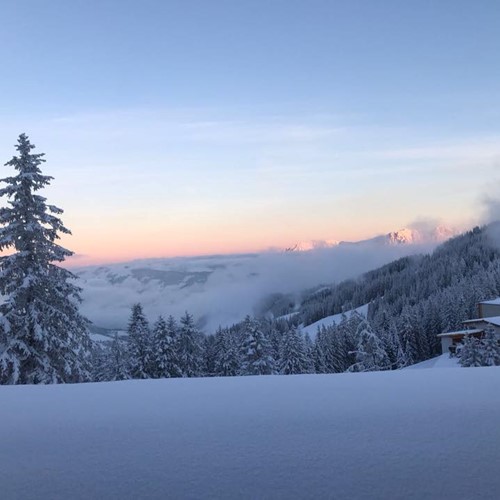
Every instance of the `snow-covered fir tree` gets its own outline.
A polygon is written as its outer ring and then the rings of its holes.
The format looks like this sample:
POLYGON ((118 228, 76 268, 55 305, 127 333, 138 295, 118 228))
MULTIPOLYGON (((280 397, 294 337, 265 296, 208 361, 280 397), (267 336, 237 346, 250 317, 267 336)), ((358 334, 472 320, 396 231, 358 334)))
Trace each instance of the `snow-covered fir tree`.
POLYGON ((99 342, 93 342, 91 350, 91 380, 96 382, 105 381, 109 380, 109 347, 99 342))
POLYGON ((422 359, 419 354, 417 318, 412 312, 411 309, 407 307, 402 312, 398 325, 401 338, 401 345, 404 356, 404 366, 412 365, 422 359))
POLYGON ((358 328, 366 319, 355 311, 348 317, 344 314, 336 330, 332 331, 332 347, 334 352, 333 359, 333 367, 335 373, 345 372, 351 365, 355 363, 355 351, 357 347, 358 339, 358 328))
POLYGON ((216 340, 215 335, 204 335, 202 342, 202 363, 201 372, 206 376, 211 376, 215 375, 216 369, 216 340))
POLYGON ((307 364, 307 373, 315 373, 314 356, 314 346, 309 334, 306 332, 304 336, 304 345, 307 364))
POLYGON ((152 374, 155 378, 160 378, 181 377, 181 371, 177 363, 176 340, 176 335, 175 320, 170 317, 168 323, 160 316, 154 326, 153 331, 152 348, 151 359, 153 367, 152 374))
POLYGON ((294 327, 290 327, 283 335, 281 343, 279 365, 279 373, 285 375, 307 373, 309 368, 309 362, 306 355, 304 341, 299 331, 294 327))
POLYGON ((328 329, 323 326, 323 327, 317 329, 313 350, 313 357, 315 373, 332 373, 331 362, 332 356, 331 349, 330 334, 328 329))
POLYGON ((277 363, 279 363, 280 354, 282 339, 284 331, 288 330, 289 326, 285 324, 284 326, 282 322, 278 322, 274 321, 267 324, 266 332, 264 332, 268 338, 270 350, 270 354, 277 363))
POLYGON ((243 324, 241 351, 241 364, 240 373, 243 375, 261 375, 274 374, 276 370, 275 365, 275 361, 271 355, 271 347, 258 322, 254 319, 247 316, 243 324))
POLYGON ((482 339, 481 340, 481 350, 482 366, 500 366, 500 345, 494 329, 493 327, 489 326, 486 330, 482 339))
POLYGON ((229 329, 225 329, 219 328, 215 335, 215 369, 214 374, 218 376, 234 376, 238 374, 240 366, 240 358, 236 339, 238 337, 229 329))
POLYGON ((186 311, 184 315, 181 319, 176 348, 177 354, 177 363, 183 377, 196 377, 202 375, 203 355, 202 347, 203 335, 199 332, 194 323, 193 316, 186 311))
POLYGON ((396 369, 400 368, 399 363, 400 355, 403 359, 402 361, 404 364, 404 355, 396 328, 394 324, 390 323, 387 327, 387 329, 380 332, 380 339, 382 343, 383 348, 387 355, 389 362, 390 369, 396 369))
POLYGON ((59 217, 63 210, 47 203, 46 198, 36 193, 51 183, 52 177, 43 174, 40 167, 44 161, 43 154, 32 154, 34 147, 25 134, 21 134, 16 145, 17 154, 6 165, 15 169, 18 174, 1 180, 5 185, 0 191, 0 197, 6 198, 6 206, 0 208, 0 250, 6 252, 0 258, 0 293, 4 298, 0 310, 3 333, 0 337, 0 382, 5 384, 78 382, 88 380, 90 368, 91 345, 87 329, 88 321, 79 313, 80 289, 74 282, 75 276, 69 271, 56 265, 73 253, 56 243, 61 234, 71 234, 59 217))
POLYGON ((131 378, 130 369, 129 370, 130 365, 128 357, 128 352, 124 344, 124 341, 119 338, 118 334, 115 333, 113 340, 109 349, 108 364, 107 376, 106 380, 114 381, 121 380, 126 380, 131 378))
POLYGON ((130 376, 135 379, 143 379, 152 378, 152 372, 153 370, 151 336, 149 325, 143 311, 142 305, 138 303, 133 305, 128 327, 128 356, 130 376))
POLYGON ((390 368, 390 362, 382 342, 374 332, 369 324, 365 319, 358 327, 357 335, 358 341, 355 353, 356 359, 356 363, 350 366, 347 371, 360 372, 386 370, 390 368))
POLYGON ((477 338, 472 335, 467 335, 464 340, 461 348, 459 352, 459 361, 462 367, 478 367, 483 366, 482 351, 481 341, 477 338))

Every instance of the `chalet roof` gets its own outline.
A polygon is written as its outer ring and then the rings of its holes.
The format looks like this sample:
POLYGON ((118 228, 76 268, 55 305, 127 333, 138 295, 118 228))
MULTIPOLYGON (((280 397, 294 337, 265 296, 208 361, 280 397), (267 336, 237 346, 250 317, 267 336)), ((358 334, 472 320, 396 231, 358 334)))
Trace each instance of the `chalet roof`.
POLYGON ((461 330, 457 331, 449 332, 442 333, 437 335, 437 337, 448 337, 460 335, 466 336, 467 335, 475 334, 484 332, 484 330, 482 329, 464 329, 466 330, 461 330))
POLYGON ((500 297, 498 298, 479 302, 479 304, 497 305, 500 305, 500 297))
POLYGON ((474 323, 478 323, 480 322, 492 324, 496 326, 500 326, 500 316, 494 316, 496 317, 491 317, 481 318, 466 320, 461 323, 465 324, 474 323))

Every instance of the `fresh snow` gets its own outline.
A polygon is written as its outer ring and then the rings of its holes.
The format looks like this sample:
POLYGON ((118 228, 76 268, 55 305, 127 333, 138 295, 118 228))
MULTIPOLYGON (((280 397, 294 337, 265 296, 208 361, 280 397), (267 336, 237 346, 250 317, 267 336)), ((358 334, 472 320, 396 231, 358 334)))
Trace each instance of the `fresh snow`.
POLYGON ((459 367, 459 359, 456 357, 452 357, 447 353, 441 355, 413 365, 406 367, 405 369, 435 368, 455 368, 459 367))
POLYGON ((276 320, 283 320, 287 321, 289 320, 298 314, 299 314, 299 311, 294 311, 294 312, 283 315, 276 318, 276 320))
POLYGON ((90 337, 93 341, 98 342, 109 342, 113 340, 113 338, 109 336, 104 335, 97 333, 90 333, 90 337))
POLYGON ((484 322, 492 324, 498 326, 500 326, 500 316, 495 316, 493 317, 488 317, 472 319, 463 321, 464 324, 475 323, 484 322))
POLYGON ((0 498, 7 500, 37 500, 105 498, 110 499, 252 499, 261 498, 286 499, 324 498, 346 499, 497 499, 500 491, 500 436, 497 425, 500 420, 500 369, 491 367, 327 375, 269 376, 135 381, 72 385, 0 387, 0 498))
POLYGON ((482 301, 481 300, 480 304, 499 305, 500 303, 500 298, 490 300, 482 301))
POLYGON ((304 334, 308 333, 312 340, 314 339, 317 333, 318 328, 323 326, 328 327, 341 322, 343 314, 344 314, 349 318, 352 314, 355 311, 362 315, 366 318, 369 304, 365 304, 357 308, 347 311, 343 313, 332 315, 321 319, 307 326, 301 328, 304 334))

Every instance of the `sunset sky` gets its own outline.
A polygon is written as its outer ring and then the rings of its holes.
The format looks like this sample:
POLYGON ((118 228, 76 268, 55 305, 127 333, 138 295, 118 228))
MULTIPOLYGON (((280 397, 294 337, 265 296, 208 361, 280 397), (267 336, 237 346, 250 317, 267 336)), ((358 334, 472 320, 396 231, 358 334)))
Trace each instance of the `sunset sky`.
MULTIPOLYGON (((0 3, 2 26, 0 33, 0 159, 3 164, 14 154, 14 144, 20 132, 26 132, 47 159, 44 172, 56 178, 46 194, 50 201, 64 209, 64 221, 74 234, 63 243, 79 255, 75 262, 90 263, 126 260, 135 258, 253 251, 307 240, 363 238, 403 227, 416 219, 428 216, 462 228, 479 221, 484 197, 493 196, 500 186, 500 3, 496 1, 341 1, 327 0, 177 1, 5 0, 0 3)), ((12 174, 6 166, 1 177, 12 174)))

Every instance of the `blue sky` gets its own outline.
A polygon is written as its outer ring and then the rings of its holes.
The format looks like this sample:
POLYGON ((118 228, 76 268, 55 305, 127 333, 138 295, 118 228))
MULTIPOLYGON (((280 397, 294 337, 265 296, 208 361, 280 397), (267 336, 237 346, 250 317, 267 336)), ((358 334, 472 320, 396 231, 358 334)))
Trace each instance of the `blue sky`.
POLYGON ((47 156, 47 171, 56 177, 49 196, 64 208, 75 237, 67 244, 80 253, 99 259, 253 250, 308 239, 363 237, 393 229, 425 215, 465 225, 478 218, 481 198, 496 179, 500 154, 500 30, 500 4, 496 1, 274 1, 48 1, 1 2, 0 59, 3 71, 0 80, 0 152, 7 162, 16 136, 24 130, 47 156))

